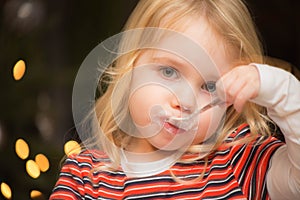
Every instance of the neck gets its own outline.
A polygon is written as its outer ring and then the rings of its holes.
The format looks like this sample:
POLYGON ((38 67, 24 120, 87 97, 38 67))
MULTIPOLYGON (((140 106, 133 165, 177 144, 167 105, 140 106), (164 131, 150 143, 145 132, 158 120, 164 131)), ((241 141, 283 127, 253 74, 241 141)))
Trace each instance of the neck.
POLYGON ((132 138, 129 143, 125 149, 127 151, 135 153, 148 153, 156 151, 157 149, 152 146, 147 139, 143 138, 132 138))

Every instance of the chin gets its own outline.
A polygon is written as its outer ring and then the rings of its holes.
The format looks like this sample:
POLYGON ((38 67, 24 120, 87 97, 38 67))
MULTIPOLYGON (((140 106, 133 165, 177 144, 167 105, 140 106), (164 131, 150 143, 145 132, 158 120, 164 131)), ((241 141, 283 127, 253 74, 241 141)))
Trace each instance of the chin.
POLYGON ((192 143, 194 140, 194 136, 196 135, 189 133, 190 134, 185 134, 171 135, 168 133, 160 133, 160 134, 152 138, 149 138, 149 142, 157 149, 165 151, 169 151, 184 150, 188 148, 192 143))

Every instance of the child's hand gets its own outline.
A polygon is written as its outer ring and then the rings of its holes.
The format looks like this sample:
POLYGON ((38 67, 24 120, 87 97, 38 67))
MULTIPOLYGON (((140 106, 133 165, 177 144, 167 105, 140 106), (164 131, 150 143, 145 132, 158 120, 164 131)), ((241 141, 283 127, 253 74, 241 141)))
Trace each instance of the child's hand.
POLYGON ((258 95, 260 87, 260 80, 259 73, 256 67, 251 65, 245 65, 239 66, 234 68, 225 74, 218 80, 217 85, 217 91, 221 98, 225 99, 228 106, 233 104, 236 111, 241 112, 245 103, 249 100, 254 98, 258 95))

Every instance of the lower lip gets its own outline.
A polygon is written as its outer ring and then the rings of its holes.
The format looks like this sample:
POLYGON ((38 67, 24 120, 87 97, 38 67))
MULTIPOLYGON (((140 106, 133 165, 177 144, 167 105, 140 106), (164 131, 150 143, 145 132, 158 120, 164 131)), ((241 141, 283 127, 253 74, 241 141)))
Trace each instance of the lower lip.
POLYGON ((177 127, 167 122, 165 122, 164 125, 164 127, 167 131, 168 132, 172 134, 178 134, 179 133, 181 129, 180 129, 177 127))

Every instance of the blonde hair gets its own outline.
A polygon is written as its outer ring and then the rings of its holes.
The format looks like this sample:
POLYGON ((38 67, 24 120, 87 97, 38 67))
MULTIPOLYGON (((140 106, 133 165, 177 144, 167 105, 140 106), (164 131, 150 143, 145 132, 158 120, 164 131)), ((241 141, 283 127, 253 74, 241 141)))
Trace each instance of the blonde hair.
MULTIPOLYGON (((163 28, 178 31, 183 30, 191 18, 200 16, 205 17, 211 27, 225 42, 225 46, 229 49, 234 49, 238 54, 237 63, 263 62, 262 49, 253 20, 245 4, 242 0, 140 0, 124 27, 124 31, 140 28, 153 27, 163 28)), ((112 100, 112 96, 116 88, 117 82, 123 78, 125 73, 128 73, 133 68, 135 60, 138 58, 140 51, 134 50, 118 58, 108 70, 106 77, 101 79, 106 81, 105 90, 100 98, 96 101, 96 111, 97 119, 94 126, 100 125, 101 129, 101 133, 96 129, 92 140, 94 146, 100 144, 102 149, 107 153, 112 162, 112 168, 118 168, 120 161, 119 148, 127 145, 130 140, 130 136, 120 130, 117 124, 129 115, 127 103, 128 99, 126 92, 129 88, 128 80, 124 80, 124 84, 117 85, 123 88, 118 88, 116 95, 120 98, 114 99, 114 105, 111 104, 112 100), (116 107, 114 113, 112 106, 116 107)), ((250 141, 259 134, 264 134, 269 135, 270 132, 267 123, 268 119, 265 113, 265 109, 252 103, 248 102, 242 113, 238 113, 230 106, 227 111, 225 122, 222 132, 214 148, 217 149, 233 130, 234 130, 242 123, 247 123, 250 127, 252 137, 234 143, 245 143, 250 141)), ((200 151, 196 144, 188 150, 192 152, 200 151)), ((138 45, 138 38, 136 44, 126 43, 126 38, 124 38, 123 45, 138 45)))

